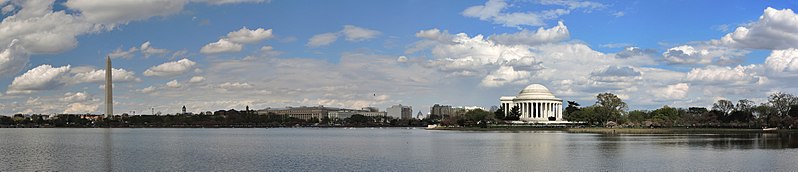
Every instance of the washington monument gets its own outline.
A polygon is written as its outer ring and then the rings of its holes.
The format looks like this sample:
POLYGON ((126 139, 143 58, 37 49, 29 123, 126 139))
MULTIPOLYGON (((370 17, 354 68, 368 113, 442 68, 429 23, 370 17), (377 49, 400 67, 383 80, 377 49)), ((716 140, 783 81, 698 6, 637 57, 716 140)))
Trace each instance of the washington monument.
POLYGON ((109 56, 107 56, 106 60, 105 81, 105 86, 106 114, 105 112, 106 117, 114 116, 113 115, 113 101, 112 94, 113 90, 112 85, 112 65, 111 60, 109 56))

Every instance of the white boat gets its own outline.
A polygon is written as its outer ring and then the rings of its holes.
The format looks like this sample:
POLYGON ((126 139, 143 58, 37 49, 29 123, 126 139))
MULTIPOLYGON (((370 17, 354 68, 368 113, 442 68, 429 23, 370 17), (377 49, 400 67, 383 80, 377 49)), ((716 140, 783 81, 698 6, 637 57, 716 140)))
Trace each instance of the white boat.
POLYGON ((428 124, 427 129, 433 129, 439 126, 436 124, 432 124, 434 125, 429 125, 428 124))
POLYGON ((772 128, 763 128, 763 131, 775 131, 779 129, 775 127, 774 127, 772 128))

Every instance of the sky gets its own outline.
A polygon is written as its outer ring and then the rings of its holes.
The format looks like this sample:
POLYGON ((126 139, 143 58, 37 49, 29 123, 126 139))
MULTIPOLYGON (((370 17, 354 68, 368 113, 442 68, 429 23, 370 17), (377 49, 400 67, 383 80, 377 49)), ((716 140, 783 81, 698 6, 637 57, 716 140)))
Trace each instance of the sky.
POLYGON ((663 106, 682 107, 707 107, 721 99, 733 100, 746 99, 765 104, 768 95, 777 92, 798 94, 798 15, 793 11, 798 5, 797 1, 659 1, 494 0, 466 1, 425 0, 391 1, 344 0, 339 1, 281 0, 57 0, 0 0, 0 114, 103 113, 105 57, 113 59, 114 112, 131 114, 178 113, 183 105, 195 113, 215 110, 318 105, 356 109, 372 106, 382 109, 398 104, 413 106, 414 112, 427 113, 433 104, 488 107, 497 105, 499 96, 513 96, 529 84, 543 84, 557 97, 585 105, 594 104, 596 94, 607 92, 618 95, 633 109, 655 109, 663 106))

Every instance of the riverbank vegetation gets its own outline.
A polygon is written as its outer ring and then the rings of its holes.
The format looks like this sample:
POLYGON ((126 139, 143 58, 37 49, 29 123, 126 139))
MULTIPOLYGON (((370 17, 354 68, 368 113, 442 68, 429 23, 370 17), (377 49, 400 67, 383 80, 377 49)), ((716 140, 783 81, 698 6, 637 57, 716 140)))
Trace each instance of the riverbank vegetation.
MULTIPOLYGON (((611 93, 602 93, 597 95, 595 104, 587 106, 582 106, 577 102, 568 100, 568 106, 564 109, 563 120, 579 123, 570 127, 596 127, 619 128, 724 128, 751 129, 757 129, 777 127, 783 129, 789 129, 798 127, 798 97, 791 94, 778 92, 770 95, 766 102, 759 103, 746 99, 739 100, 735 103, 729 100, 717 100, 710 109, 703 107, 695 107, 681 108, 666 106, 651 110, 636 110, 628 111, 627 103, 617 96, 611 93)), ((464 127, 472 127, 489 128, 493 126, 506 124, 510 121, 519 120, 520 114, 518 107, 512 107, 507 114, 500 108, 491 115, 481 110, 472 110, 462 116, 454 116, 442 119, 440 125, 451 128, 464 127)), ((517 130, 526 130, 522 127, 513 127, 517 130)), ((534 126, 528 130, 538 130, 534 126)))
POLYGON ((258 114, 251 111, 241 111, 232 109, 230 110, 222 110, 207 114, 197 115, 178 114, 176 115, 118 115, 106 118, 96 115, 87 115, 65 114, 52 116, 40 115, 36 115, 26 116, 22 115, 6 116, 0 116, 0 128, 17 127, 29 128, 48 127, 72 127, 76 128, 97 127, 126 128, 243 128, 290 127, 421 127, 427 125, 425 121, 414 119, 398 119, 390 117, 381 116, 375 117, 359 115, 353 115, 349 118, 339 119, 321 118, 323 119, 312 118, 308 120, 289 117, 285 115, 271 114, 258 114))
POLYGON ((786 128, 793 128, 798 126, 798 98, 793 95, 779 92, 771 94, 766 102, 758 104, 750 100, 745 99, 739 100, 735 103, 729 100, 721 99, 714 103, 711 109, 700 107, 678 108, 666 106, 652 110, 640 110, 626 111, 625 104, 615 96, 610 94, 611 99, 602 99, 602 96, 607 97, 609 93, 600 94, 596 104, 581 108, 578 103, 569 101, 563 117, 569 121, 581 121, 591 126, 650 127, 683 127, 706 128, 767 128, 771 127, 786 128))

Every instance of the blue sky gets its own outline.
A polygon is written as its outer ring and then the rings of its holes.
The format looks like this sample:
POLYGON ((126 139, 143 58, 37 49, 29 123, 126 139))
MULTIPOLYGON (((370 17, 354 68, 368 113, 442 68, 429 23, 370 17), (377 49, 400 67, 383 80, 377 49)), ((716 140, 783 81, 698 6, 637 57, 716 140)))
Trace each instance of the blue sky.
POLYGON ((798 69, 798 18, 793 10, 798 3, 790 1, 583 1, 561 0, 517 1, 267 1, 260 0, 174 1, 149 0, 145 1, 30 1, 0 0, 3 20, 0 26, 0 76, 0 114, 29 113, 102 113, 102 74, 105 56, 113 55, 115 80, 115 111, 121 113, 149 113, 150 107, 165 113, 176 113, 184 104, 193 112, 231 109, 318 105, 353 108, 375 106, 383 109, 394 104, 410 105, 425 113, 436 103, 460 106, 491 106, 497 104, 499 96, 514 95, 527 85, 537 83, 545 85, 558 97, 592 105, 596 94, 606 92, 616 93, 635 109, 653 109, 665 105, 681 107, 709 105, 719 99, 750 99, 764 104, 768 94, 779 91, 795 94, 798 69))

